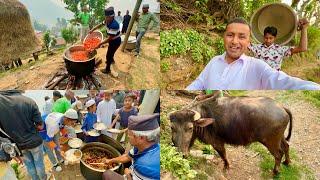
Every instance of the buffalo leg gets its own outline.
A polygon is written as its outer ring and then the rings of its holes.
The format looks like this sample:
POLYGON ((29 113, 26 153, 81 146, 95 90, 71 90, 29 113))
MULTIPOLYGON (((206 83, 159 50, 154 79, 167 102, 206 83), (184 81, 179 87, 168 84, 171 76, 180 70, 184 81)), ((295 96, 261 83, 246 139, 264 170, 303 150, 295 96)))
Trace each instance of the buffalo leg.
POLYGON ((217 145, 212 145, 215 150, 216 150, 224 162, 224 169, 229 169, 229 163, 226 156, 226 151, 224 145, 225 144, 221 144, 217 145))
POLYGON ((281 149, 284 151, 285 155, 285 161, 282 163, 285 165, 289 165, 291 161, 289 155, 289 145, 285 139, 283 138, 281 142, 281 149))
POLYGON ((270 153, 274 156, 275 160, 275 165, 273 171, 274 175, 278 174, 279 172, 280 167, 281 159, 283 155, 283 153, 280 147, 280 145, 281 141, 273 138, 274 139, 271 139, 265 143, 265 145, 268 149, 270 153))

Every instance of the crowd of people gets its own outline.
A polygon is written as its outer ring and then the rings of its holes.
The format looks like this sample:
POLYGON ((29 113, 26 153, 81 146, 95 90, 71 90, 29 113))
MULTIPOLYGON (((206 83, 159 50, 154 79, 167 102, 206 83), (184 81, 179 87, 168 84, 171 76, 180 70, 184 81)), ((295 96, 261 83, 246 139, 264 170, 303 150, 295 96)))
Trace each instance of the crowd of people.
MULTIPOLYGON (((94 126, 97 122, 104 123, 108 129, 113 128, 124 130, 116 136, 110 133, 106 130, 102 130, 101 133, 117 140, 126 146, 128 139, 134 150, 125 155, 127 159, 119 158, 110 162, 128 162, 136 158, 135 154, 150 152, 152 154, 160 151, 158 143, 158 137, 160 132, 159 125, 159 114, 147 116, 138 116, 139 106, 143 98, 144 91, 114 91, 110 90, 102 91, 90 90, 86 98, 76 96, 73 91, 67 90, 64 95, 57 91, 53 91, 52 98, 48 96, 44 97, 45 103, 41 114, 36 103, 31 99, 24 96, 18 91, 8 91, 0 92, 0 109, 6 115, 0 118, 0 137, 7 138, 11 141, 16 144, 21 155, 16 158, 19 163, 24 163, 29 174, 32 179, 45 179, 49 176, 45 171, 44 154, 47 154, 52 166, 52 170, 58 172, 62 171, 62 165, 66 164, 64 154, 67 149, 62 145, 70 139, 77 137, 75 127, 80 125, 84 136, 83 141, 87 143, 98 141, 97 137, 88 135, 88 132, 94 129, 94 126), (141 142, 145 142, 145 145, 141 146, 141 142)), ((159 162, 150 162, 153 168, 158 169, 160 177, 160 171, 159 162)), ((149 175, 137 168, 134 172, 144 176, 149 175)), ((133 166, 130 170, 126 170, 126 176, 129 176, 128 172, 132 172, 133 166)), ((151 172, 151 176, 157 175, 157 171, 151 172)), ((0 152, 0 163, 2 161, 0 152)), ((158 107, 155 111, 159 112, 158 107)))

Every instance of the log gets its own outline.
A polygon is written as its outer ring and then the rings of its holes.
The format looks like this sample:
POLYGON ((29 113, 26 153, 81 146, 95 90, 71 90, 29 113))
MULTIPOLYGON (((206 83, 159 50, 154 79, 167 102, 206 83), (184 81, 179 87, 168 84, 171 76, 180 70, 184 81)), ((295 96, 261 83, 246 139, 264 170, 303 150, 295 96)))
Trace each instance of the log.
POLYGON ((58 84, 64 79, 68 77, 67 74, 64 74, 64 75, 57 79, 58 80, 46 89, 53 90, 56 85, 58 84))

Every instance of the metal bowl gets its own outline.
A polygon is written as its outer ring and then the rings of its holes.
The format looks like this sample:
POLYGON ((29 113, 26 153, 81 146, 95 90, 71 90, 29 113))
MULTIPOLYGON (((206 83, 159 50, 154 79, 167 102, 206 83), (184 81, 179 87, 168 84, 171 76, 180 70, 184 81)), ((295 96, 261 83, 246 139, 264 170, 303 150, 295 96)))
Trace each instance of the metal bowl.
POLYGON ((87 34, 84 40, 82 41, 84 42, 87 40, 85 39, 96 37, 94 38, 99 38, 102 42, 103 38, 103 33, 100 31, 95 31, 90 34, 87 34))

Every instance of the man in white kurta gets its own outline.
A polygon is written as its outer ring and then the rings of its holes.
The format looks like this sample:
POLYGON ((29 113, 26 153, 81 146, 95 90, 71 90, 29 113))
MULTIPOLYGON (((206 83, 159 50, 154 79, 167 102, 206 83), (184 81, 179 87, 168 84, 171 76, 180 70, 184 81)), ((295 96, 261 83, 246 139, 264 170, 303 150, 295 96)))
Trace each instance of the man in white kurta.
MULTIPOLYGON (((112 122, 112 115, 115 114, 116 110, 116 103, 112 98, 112 91, 107 90, 107 91, 104 92, 104 100, 99 103, 97 107, 97 120, 98 122, 102 122, 108 127, 110 127, 112 122)), ((105 130, 103 130, 102 133, 111 137, 111 134, 109 133, 105 130)))

